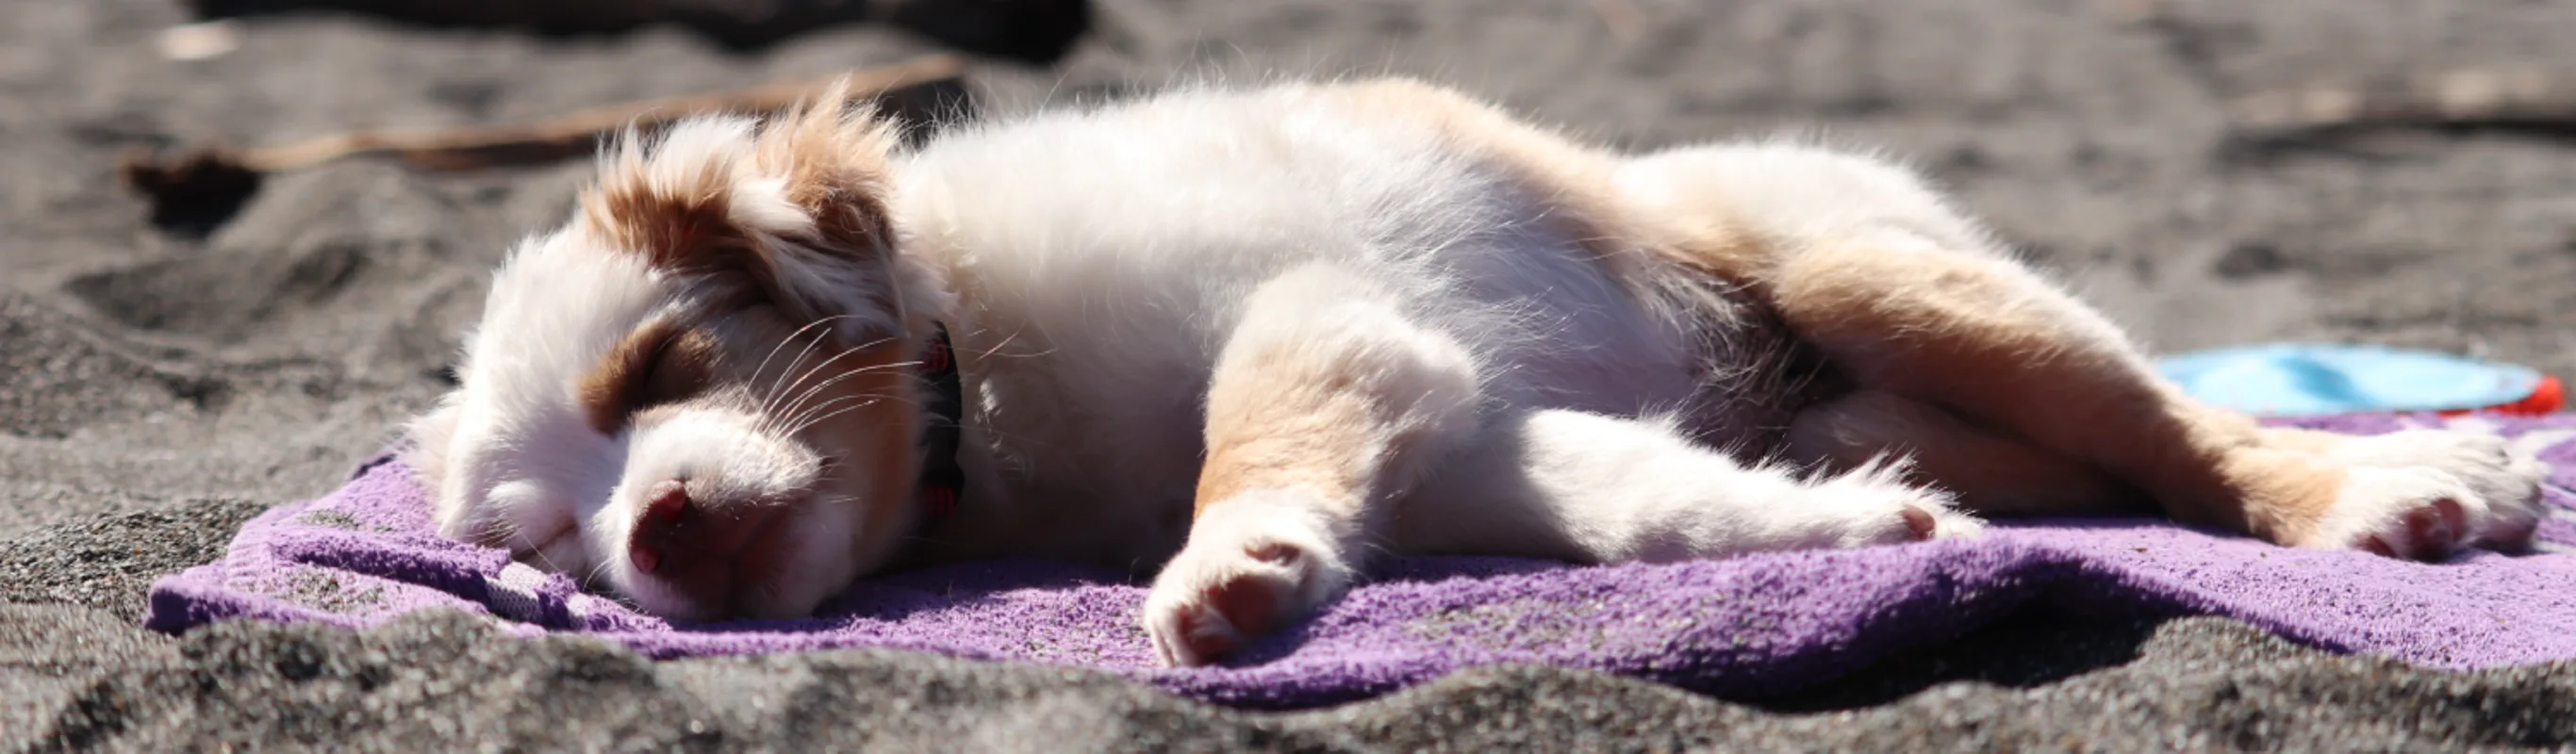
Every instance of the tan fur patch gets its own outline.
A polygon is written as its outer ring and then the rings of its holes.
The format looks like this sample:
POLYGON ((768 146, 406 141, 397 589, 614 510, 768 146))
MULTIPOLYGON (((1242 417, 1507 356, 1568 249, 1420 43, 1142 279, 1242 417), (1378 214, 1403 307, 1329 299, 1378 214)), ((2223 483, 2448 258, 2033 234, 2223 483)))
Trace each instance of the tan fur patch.
POLYGON ((1619 158, 1524 123, 1491 106, 1436 86, 1400 79, 1325 87, 1322 94, 1369 117, 1426 124, 1458 148, 1508 172, 1514 181, 1544 193, 1551 217, 1642 294, 1662 296, 1707 311, 1723 311, 1726 291, 1743 290, 1778 308, 1800 336, 1825 344, 1836 362, 1866 371, 1862 383, 1879 384, 1999 428, 1995 434, 1976 429, 1978 443, 1924 427, 1916 442, 1944 445, 1925 468, 1950 487, 1985 491, 1987 498, 2031 499, 2031 492, 1995 475, 2028 477, 2028 461, 2054 469, 2051 484, 2096 500, 2116 500, 2094 465, 2153 493, 2177 519, 2236 528, 2286 542, 2304 532, 2333 500, 2342 477, 2341 469, 2301 454, 2270 451, 2254 426, 2165 391, 2100 349, 2124 349, 2124 343, 2098 343, 2047 320, 2051 307, 1961 255, 1892 254, 1866 249, 1785 256, 1744 231, 1727 207, 1708 203, 1633 208, 1613 194, 1619 158))
POLYGON ((583 377, 579 388, 580 402, 589 425, 603 434, 612 434, 626 427, 633 413, 658 405, 676 402, 708 390, 717 378, 721 352, 711 336, 666 319, 655 319, 626 336, 583 377))
POLYGON ((1938 407, 1882 391, 1866 390, 1800 412, 1788 437, 1790 457, 1801 462, 1826 461, 1839 468, 1854 468, 1882 454, 1897 454, 1912 459, 1916 480, 1957 494, 1964 507, 1989 514, 2090 513, 2121 510, 2120 502, 2133 501, 2152 513, 2153 505, 2091 465, 2079 463, 2013 435, 1974 425, 1938 407))
MULTIPOLYGON (((1771 292, 1783 317, 1863 383, 1939 406, 2100 469, 2150 493, 2173 519, 2252 533, 2281 543, 2303 536, 2337 496, 2344 471, 2309 455, 2270 449, 2253 421, 2196 404, 2155 379, 2129 353, 2127 344, 2070 324, 2071 304, 2003 271, 2008 263, 1962 254, 1910 252, 1857 246, 1815 248, 1783 263, 1771 292)), ((1999 480, 1956 480, 1964 486, 2000 485, 1999 480)))
POLYGON ((858 264, 887 264, 893 236, 885 197, 891 186, 886 159, 897 140, 893 126, 876 120, 873 109, 846 110, 847 90, 845 81, 815 100, 774 117, 742 151, 705 150, 679 154, 629 141, 605 162, 599 181, 580 196, 578 228, 616 249, 642 254, 654 268, 731 284, 738 292, 762 297, 807 320, 821 314, 800 290, 779 258, 795 249, 858 264), (783 196, 808 223, 783 228, 744 227, 741 220, 744 181, 779 180, 783 196), (702 160, 701 164, 672 163, 684 159, 702 160))
POLYGON ((891 246, 889 213, 885 201, 892 184, 886 158, 899 139, 892 124, 878 119, 872 107, 845 111, 848 92, 846 80, 826 91, 819 99, 777 117, 759 135, 754 159, 759 174, 784 178, 787 198, 806 211, 815 223, 819 250, 852 255, 880 255, 891 246))
POLYGON ((657 181, 647 161, 652 159, 641 146, 627 146, 606 165, 598 182, 579 195, 579 228, 617 249, 645 255, 654 268, 682 269, 705 264, 705 257, 720 249, 738 249, 748 243, 730 219, 734 174, 728 165, 706 165, 685 173, 685 180, 671 184, 657 181))
POLYGON ((815 423, 804 432, 843 472, 826 472, 831 484, 850 485, 839 491, 867 504, 858 531, 867 540, 850 546, 873 552, 881 559, 893 550, 900 536, 907 531, 905 517, 916 508, 910 503, 921 468, 916 440, 922 433, 915 378, 908 365, 909 353, 901 342, 891 342, 859 351, 844 380, 830 385, 802 403, 814 412, 847 411, 815 423))
POLYGON ((1195 491, 1193 514, 1255 488, 1302 489, 1321 493, 1329 499, 1355 498, 1369 488, 1365 470, 1354 468, 1350 460, 1369 441, 1375 417, 1365 396, 1308 381, 1266 381, 1260 388, 1288 391, 1269 394, 1266 399, 1228 401, 1210 406, 1208 454, 1195 491))

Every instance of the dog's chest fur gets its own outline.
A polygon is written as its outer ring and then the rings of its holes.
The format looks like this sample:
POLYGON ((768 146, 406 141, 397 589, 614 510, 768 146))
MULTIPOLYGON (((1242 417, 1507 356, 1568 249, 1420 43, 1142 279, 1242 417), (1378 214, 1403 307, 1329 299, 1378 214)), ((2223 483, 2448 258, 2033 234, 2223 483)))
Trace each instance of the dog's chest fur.
POLYGON ((1260 282, 1293 266, 1323 262, 1363 271, 1405 301, 1414 322, 1454 335, 1477 356, 1493 409, 1572 408, 1617 415, 1679 414, 1709 440, 1763 452, 1757 435, 1782 420, 1787 339, 1744 308, 1658 300, 1648 283, 1600 261, 1563 227, 1547 222, 1549 187, 1528 185, 1453 148, 1428 130, 1304 100, 1298 89, 1257 94, 1170 95, 1145 104, 1094 113, 1056 115, 947 136, 899 163, 898 223, 908 257, 940 275, 955 298, 943 313, 959 356, 966 406, 960 459, 970 478, 958 514, 928 533, 932 557, 1059 556, 1148 571, 1180 546, 1190 523, 1191 495, 1202 457, 1203 402, 1211 370, 1247 295, 1260 282))

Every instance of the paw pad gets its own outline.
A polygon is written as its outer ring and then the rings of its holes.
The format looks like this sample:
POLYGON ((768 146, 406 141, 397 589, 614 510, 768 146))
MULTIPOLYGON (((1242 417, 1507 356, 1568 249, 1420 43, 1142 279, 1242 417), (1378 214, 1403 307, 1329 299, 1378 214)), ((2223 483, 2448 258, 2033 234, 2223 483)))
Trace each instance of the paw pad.
POLYGON ((2401 531, 2391 532, 2399 541, 2393 544, 2382 536, 2365 536, 2361 547, 2383 556, 2411 558, 2421 560, 2437 560, 2447 557, 2458 542, 2466 520, 2465 510, 2457 500, 2445 497, 2408 511, 2401 516, 2401 531))
POLYGON ((1900 514, 1915 541, 1930 540, 1937 529, 1937 520, 1933 514, 1920 508, 1908 506, 1900 509, 1900 514))

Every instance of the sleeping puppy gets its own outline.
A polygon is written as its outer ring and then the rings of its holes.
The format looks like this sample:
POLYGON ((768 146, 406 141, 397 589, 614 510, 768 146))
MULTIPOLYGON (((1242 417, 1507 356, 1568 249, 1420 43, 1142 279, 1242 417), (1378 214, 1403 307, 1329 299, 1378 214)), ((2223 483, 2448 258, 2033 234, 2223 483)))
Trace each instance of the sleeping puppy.
POLYGON ((964 128, 907 151, 884 123, 819 104, 768 121, 702 118, 614 149, 568 225, 524 241, 499 271, 451 395, 411 427, 417 468, 444 536, 502 548, 676 621, 804 616, 859 576, 896 564, 993 557, 1075 559, 1156 574, 1140 620, 1162 659, 1204 664, 1333 600, 1381 553, 1469 553, 1601 562, 1670 560, 1974 536, 1981 514, 2077 514, 2143 509, 2284 544, 2435 560, 2464 545, 2524 546, 2537 523, 2540 466, 2492 437, 2429 431, 2360 438, 2262 426, 2180 396, 2112 323, 2043 280, 1916 177, 1877 159, 1788 144, 1711 144, 1631 156, 1575 143, 1445 89, 1401 80, 1174 91, 1142 102, 964 128))

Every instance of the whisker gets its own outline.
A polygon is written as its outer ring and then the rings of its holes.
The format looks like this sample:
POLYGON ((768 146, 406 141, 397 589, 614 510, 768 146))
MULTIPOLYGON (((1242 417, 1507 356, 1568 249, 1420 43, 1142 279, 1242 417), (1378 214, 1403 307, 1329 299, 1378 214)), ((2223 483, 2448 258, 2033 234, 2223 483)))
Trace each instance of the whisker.
POLYGON ((792 398, 785 401, 787 407, 772 413, 778 415, 791 415, 797 413, 797 409, 831 386, 847 379, 852 376, 916 365, 918 361, 907 361, 863 366, 838 373, 815 385, 807 387, 792 398))
MULTIPOLYGON (((798 339, 814 328, 839 319, 854 318, 855 314, 825 316, 803 325, 773 346, 753 372, 752 378, 757 381, 777 354, 785 345, 798 339)), ((793 360, 789 365, 782 367, 782 375, 784 370, 793 367, 793 360)), ((799 356, 795 361, 802 361, 802 351, 799 356)), ((822 336, 817 336, 816 342, 820 342, 822 336)))
MULTIPOLYGON (((830 336, 829 330, 816 335, 769 383, 768 395, 764 401, 765 406, 775 402, 779 396, 803 382, 812 373, 812 369, 800 372, 796 369, 813 351, 830 336), (781 385, 789 373, 795 373, 798 377, 791 383, 781 385)), ((812 368, 817 369, 854 351, 863 349, 885 342, 888 338, 881 338, 866 344, 843 350, 825 363, 812 368)), ((856 315, 838 315, 844 317, 856 315)))
MULTIPOLYGON (((845 349, 831 358, 800 373, 795 381, 786 386, 785 390, 794 390, 803 385, 805 381, 831 365, 848 356, 884 343, 892 338, 882 338, 865 344, 845 349)), ((795 400, 788 401, 788 410, 782 410, 778 413, 788 413, 796 403, 803 401, 805 395, 811 395, 809 391, 795 400)))
MULTIPOLYGON (((818 335, 800 349, 797 355, 767 382, 763 398, 764 409, 770 407, 786 392, 786 384, 791 373, 796 375, 798 383, 802 381, 804 373, 797 368, 805 363, 805 359, 825 340, 826 335, 818 335)), ((756 371, 755 378, 759 375, 756 371)))
MULTIPOLYGON (((796 415, 808 413, 812 410, 808 403, 813 397, 837 382, 851 376, 862 374, 868 370, 860 370, 837 376, 832 380, 817 386, 814 390, 792 402, 799 410, 795 412, 782 412, 782 415, 796 415)), ((908 390, 902 391, 904 395, 875 392, 867 392, 858 394, 886 398, 901 398, 910 403, 917 403, 918 395, 911 395, 918 392, 921 386, 917 378, 905 378, 909 382, 915 383, 908 390)))
MULTIPOLYGON (((602 575, 607 571, 611 564, 606 558, 602 558, 581 577, 577 585, 585 591, 589 591, 594 587, 602 582, 602 575)), ((633 608, 633 603, 627 601, 625 595, 613 595, 614 599, 633 608)))
MULTIPOLYGON (((565 570, 558 564, 554 563, 545 551, 544 543, 531 543, 531 553, 543 566, 548 572, 561 573, 565 570)), ((564 535, 558 535, 558 539, 564 535)))
POLYGON ((806 419, 822 410, 835 405, 852 400, 862 400, 877 396, 865 395, 858 396, 838 396, 811 407, 807 407, 798 414, 780 421, 777 426, 782 427, 801 427, 806 426, 806 419))
POLYGON ((836 396, 813 405, 802 408, 798 414, 782 417, 769 427, 773 429, 791 426, 795 429, 780 434, 787 437, 811 427, 813 423, 807 420, 833 406, 855 400, 881 401, 888 400, 899 401, 907 405, 918 406, 918 396, 870 392, 836 396))
POLYGON ((790 436, 800 433, 825 420, 846 412, 884 401, 893 400, 908 400, 894 396, 878 394, 859 394, 861 395, 841 396, 820 404, 811 413, 818 414, 807 419, 801 419, 794 425, 794 429, 784 434, 790 436), (823 410, 837 404, 848 401, 861 401, 856 405, 845 407, 828 414, 819 414, 823 410))
POLYGON ((789 434, 794 434, 821 422, 854 411, 873 405, 883 399, 877 398, 870 399, 848 406, 837 409, 829 413, 804 422, 789 434))
MULTIPOLYGON (((1015 329, 1001 341, 996 343, 991 347, 982 351, 979 358, 988 360, 998 356, 1009 358, 1029 358, 1040 357, 1053 354, 1056 349, 1050 348, 1043 352, 1026 354, 1002 354, 1001 351, 1017 341, 1027 331, 1026 327, 1015 329)), ((988 328, 980 332, 993 332, 988 328)))
POLYGON ((785 400, 788 390, 803 383, 813 372, 857 350, 845 349, 815 367, 796 372, 796 379, 791 383, 782 384, 789 372, 795 370, 812 348, 810 343, 806 350, 782 370, 778 378, 771 381, 758 414, 764 417, 764 421, 756 426, 755 430, 766 430, 776 428, 766 421, 766 417, 774 417, 792 413, 797 401, 785 400))
POLYGON ((790 402, 791 406, 799 405, 831 386, 852 377, 890 369, 907 368, 919 365, 920 361, 904 361, 864 366, 838 374, 808 389, 794 400, 790 402))

